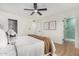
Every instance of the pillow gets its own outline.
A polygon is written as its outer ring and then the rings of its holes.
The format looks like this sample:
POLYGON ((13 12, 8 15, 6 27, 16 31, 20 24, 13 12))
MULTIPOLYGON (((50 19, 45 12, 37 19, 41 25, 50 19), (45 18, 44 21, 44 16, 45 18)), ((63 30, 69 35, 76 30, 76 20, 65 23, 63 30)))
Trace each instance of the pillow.
POLYGON ((0 29, 0 48, 5 48, 7 45, 7 38, 6 34, 4 30, 0 29))

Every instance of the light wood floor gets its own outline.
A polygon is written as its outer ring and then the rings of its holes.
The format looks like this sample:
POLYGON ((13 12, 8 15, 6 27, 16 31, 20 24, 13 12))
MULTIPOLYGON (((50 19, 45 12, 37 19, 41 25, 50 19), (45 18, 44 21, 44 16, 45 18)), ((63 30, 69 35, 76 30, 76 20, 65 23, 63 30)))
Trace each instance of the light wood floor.
POLYGON ((56 54, 59 56, 79 56, 79 49, 76 49, 75 47, 75 43, 71 42, 69 42, 65 41, 64 44, 59 44, 55 43, 56 49, 56 54))

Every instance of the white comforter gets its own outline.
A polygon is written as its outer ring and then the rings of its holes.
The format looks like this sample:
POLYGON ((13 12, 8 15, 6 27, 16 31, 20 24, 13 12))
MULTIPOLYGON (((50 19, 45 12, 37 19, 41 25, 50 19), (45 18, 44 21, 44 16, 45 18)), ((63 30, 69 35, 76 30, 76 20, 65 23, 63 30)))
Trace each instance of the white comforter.
POLYGON ((14 45, 9 44, 4 48, 0 48, 0 56, 16 56, 16 51, 14 45))
POLYGON ((26 36, 19 36, 17 37, 16 38, 16 43, 15 44, 17 48, 17 52, 19 56, 39 56, 44 55, 44 42, 36 39, 32 37, 26 36))
POLYGON ((22 56, 39 56, 44 55, 44 42, 31 37, 27 36, 19 36, 17 37, 15 38, 17 39, 14 38, 15 45, 8 44, 5 48, 0 48, 0 56, 17 56, 15 55, 22 56))

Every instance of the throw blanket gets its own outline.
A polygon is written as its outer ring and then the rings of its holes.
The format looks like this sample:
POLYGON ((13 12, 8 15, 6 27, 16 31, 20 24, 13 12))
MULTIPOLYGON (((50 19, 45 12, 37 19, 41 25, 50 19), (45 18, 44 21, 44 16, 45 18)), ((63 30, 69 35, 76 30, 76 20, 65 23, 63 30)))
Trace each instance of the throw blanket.
POLYGON ((50 38, 42 36, 40 36, 32 34, 28 34, 28 36, 30 36, 40 40, 44 41, 44 47, 45 45, 44 49, 44 53, 47 54, 52 55, 53 53, 53 48, 52 43, 50 39, 50 38))

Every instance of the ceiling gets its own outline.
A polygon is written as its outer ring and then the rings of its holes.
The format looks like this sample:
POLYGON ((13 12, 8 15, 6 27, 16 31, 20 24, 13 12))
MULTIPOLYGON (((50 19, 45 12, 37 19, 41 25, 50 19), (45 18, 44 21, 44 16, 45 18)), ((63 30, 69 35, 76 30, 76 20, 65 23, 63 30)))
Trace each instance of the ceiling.
MULTIPOLYGON (((41 12, 43 15, 41 16, 48 16, 52 14, 52 15, 57 14, 61 12, 73 10, 79 9, 79 4, 77 3, 38 3, 38 8, 47 8, 49 10, 45 11, 41 11, 41 12)), ((29 9, 33 8, 33 4, 31 3, 0 3, 0 11, 6 12, 19 15, 24 16, 32 16, 30 15, 31 13, 31 11, 26 11, 28 10, 24 11, 24 8, 29 8, 29 9)), ((31 15, 33 16, 40 16, 37 14, 33 14, 35 15, 31 15)))

